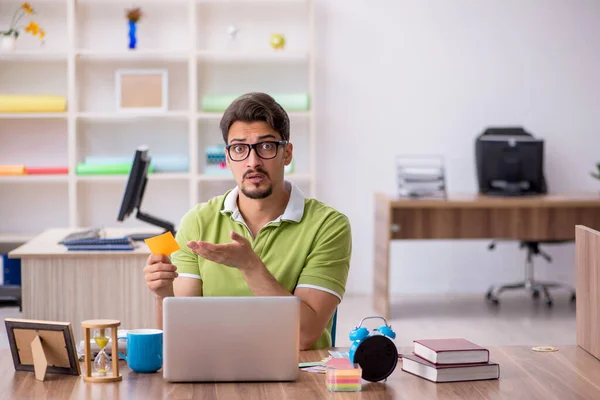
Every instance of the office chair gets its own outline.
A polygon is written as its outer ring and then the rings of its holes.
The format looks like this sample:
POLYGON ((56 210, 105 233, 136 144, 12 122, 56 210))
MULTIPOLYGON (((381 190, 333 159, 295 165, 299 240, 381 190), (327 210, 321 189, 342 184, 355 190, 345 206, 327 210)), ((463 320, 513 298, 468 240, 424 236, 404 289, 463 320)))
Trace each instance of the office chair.
POLYGON ((331 331, 332 347, 335 347, 336 337, 337 319, 337 315, 338 311, 337 308, 336 308, 333 319, 331 331))
MULTIPOLYGON (((548 307, 553 306, 553 301, 548 289, 555 288, 563 288, 571 292, 570 302, 576 301, 576 292, 574 288, 568 285, 556 282, 538 282, 534 280, 534 267, 533 260, 535 256, 541 256, 549 262, 552 261, 551 257, 540 249, 540 244, 557 244, 571 242, 573 240, 564 240, 562 241, 520 241, 520 248, 526 248, 525 277, 523 282, 502 285, 497 287, 493 286, 487 292, 486 297, 491 303, 495 305, 499 304, 498 296, 505 290, 514 289, 524 289, 531 292, 533 298, 537 300, 542 292, 545 298, 545 302, 548 307)), ((488 247, 489 250, 494 250, 496 242, 494 240, 488 247)))

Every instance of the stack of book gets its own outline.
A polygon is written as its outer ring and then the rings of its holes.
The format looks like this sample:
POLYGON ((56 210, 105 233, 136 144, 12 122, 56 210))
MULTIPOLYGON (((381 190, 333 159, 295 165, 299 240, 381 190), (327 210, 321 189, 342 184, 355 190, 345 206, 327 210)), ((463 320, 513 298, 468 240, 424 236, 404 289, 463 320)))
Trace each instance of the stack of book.
POLYGON ((414 341, 413 355, 402 355, 402 370, 434 382, 448 382, 498 379, 500 375, 500 366, 496 363, 490 362, 489 355, 489 350, 475 344, 465 339, 440 339, 418 340, 414 341))
POLYGON ((129 251, 134 250, 135 246, 133 241, 129 236, 118 238, 85 238, 69 240, 63 240, 61 243, 70 251, 129 251))

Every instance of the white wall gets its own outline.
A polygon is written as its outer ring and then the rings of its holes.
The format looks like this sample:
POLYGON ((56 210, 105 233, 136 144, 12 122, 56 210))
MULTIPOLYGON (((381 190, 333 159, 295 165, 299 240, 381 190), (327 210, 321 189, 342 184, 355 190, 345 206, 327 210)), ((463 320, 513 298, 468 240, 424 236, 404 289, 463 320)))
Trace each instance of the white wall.
MULTIPOLYGON (((353 226, 354 249, 348 292, 370 292, 372 288, 373 242, 373 195, 375 191, 395 192, 394 155, 402 153, 437 153, 446 156, 449 192, 475 192, 474 138, 486 127, 492 125, 520 125, 546 140, 546 175, 551 192, 600 191, 600 185, 588 175, 595 162, 600 160, 599 132, 600 118, 600 49, 597 44, 600 36, 600 2, 593 0, 453 0, 387 0, 356 1, 320 0, 317 9, 318 64, 317 83, 320 179, 318 186, 319 197, 348 215, 353 226)), ((392 246, 392 292, 484 292, 491 283, 522 279, 524 257, 516 243, 502 243, 493 253, 486 250, 487 241, 399 242, 392 246)), ((556 258, 549 268, 543 260, 538 262, 538 277, 572 281, 574 253, 572 244, 548 250, 556 258)))

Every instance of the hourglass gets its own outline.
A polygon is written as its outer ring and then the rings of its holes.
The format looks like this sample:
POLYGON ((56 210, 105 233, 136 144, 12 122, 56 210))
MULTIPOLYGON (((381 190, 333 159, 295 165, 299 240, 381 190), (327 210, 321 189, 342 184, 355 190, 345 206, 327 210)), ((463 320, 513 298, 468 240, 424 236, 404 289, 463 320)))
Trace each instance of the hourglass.
POLYGON ((92 376, 107 376, 111 372, 111 368, 110 359, 106 352, 106 346, 108 345, 110 333, 106 332, 111 330, 108 328, 95 328, 92 332, 94 342, 97 344, 100 350, 97 355, 92 366, 92 376))
POLYGON ((84 330, 84 343, 85 371, 84 380, 90 382, 114 382, 119 381, 123 378, 119 375, 118 358, 118 349, 117 328, 121 322, 114 320, 89 320, 81 323, 84 330), (99 348, 99 351, 92 364, 91 342, 92 338, 99 348), (106 350, 109 340, 112 340, 112 346, 111 350, 112 358, 108 356, 106 350))

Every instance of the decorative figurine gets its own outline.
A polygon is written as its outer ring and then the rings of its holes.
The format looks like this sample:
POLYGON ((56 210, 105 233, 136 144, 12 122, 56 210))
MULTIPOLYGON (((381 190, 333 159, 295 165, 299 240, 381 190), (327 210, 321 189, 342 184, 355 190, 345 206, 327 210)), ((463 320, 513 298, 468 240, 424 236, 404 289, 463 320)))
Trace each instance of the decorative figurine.
POLYGON ((234 41, 235 40, 238 33, 238 30, 236 26, 234 25, 229 25, 228 29, 228 33, 231 37, 234 41))

